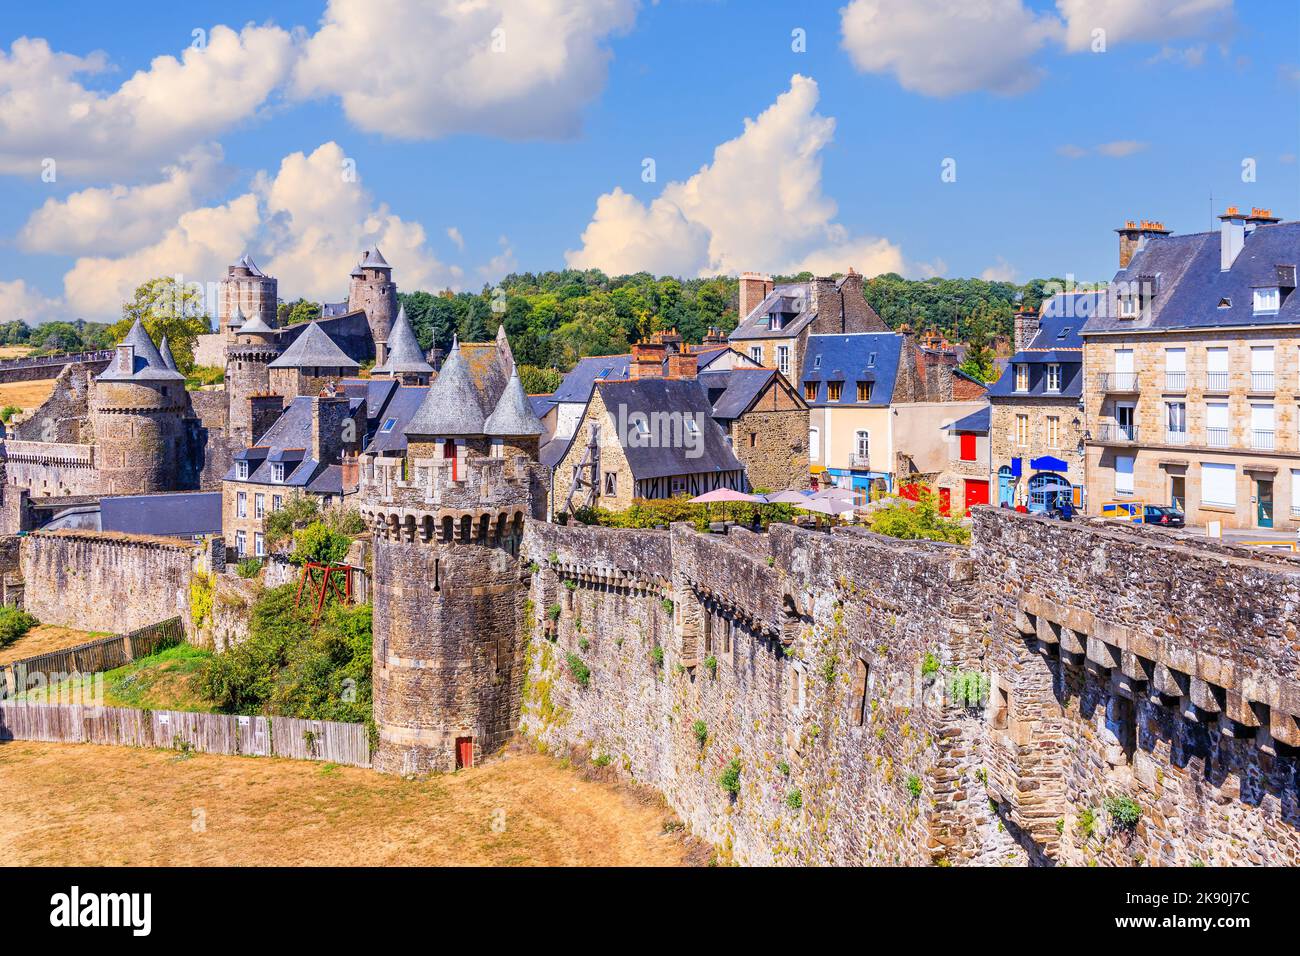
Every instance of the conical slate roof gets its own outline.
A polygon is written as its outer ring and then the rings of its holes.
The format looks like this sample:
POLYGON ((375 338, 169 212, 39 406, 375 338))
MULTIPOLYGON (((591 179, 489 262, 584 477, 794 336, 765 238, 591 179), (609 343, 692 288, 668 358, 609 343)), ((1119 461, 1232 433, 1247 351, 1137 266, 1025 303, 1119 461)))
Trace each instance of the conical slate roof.
POLYGON ((247 268, 254 276, 263 277, 264 273, 259 269, 248 254, 243 254, 232 266, 236 268, 247 268))
POLYGON ((524 390, 517 369, 512 370, 511 376, 494 410, 484 424, 484 434, 491 436, 540 436, 543 432, 542 424, 533 412, 524 390))
POLYGON ((138 317, 120 344, 133 346, 134 356, 133 368, 129 371, 119 368, 116 357, 98 377, 98 381, 149 380, 156 381, 183 380, 183 376, 173 368, 169 368, 138 317))
POLYGON ((160 350, 160 354, 163 364, 169 369, 173 371, 177 371, 177 365, 166 336, 164 335, 161 341, 160 350))
POLYGON ((246 317, 237 303, 236 304, 233 312, 228 319, 228 325, 233 328, 241 327, 246 322, 246 317))
POLYGON ((361 265, 366 268, 379 268, 386 269, 391 268, 376 245, 372 247, 364 253, 361 261, 361 265))
POLYGON ((307 327, 282 354, 268 365, 269 368, 293 368, 316 367, 358 369, 360 365, 340 349, 338 345, 322 330, 316 322, 309 322, 307 327))
POLYGON ((238 328, 239 334, 248 334, 273 335, 276 331, 264 321, 258 312, 253 318, 243 322, 244 323, 238 328))
POLYGON ((424 357, 403 306, 401 306, 388 337, 388 355, 384 364, 372 370, 376 373, 418 373, 431 374, 434 370, 424 357))
POLYGON ((484 434, 484 416, 479 404, 477 392, 460 349, 458 341, 454 341, 452 349, 438 376, 431 385, 423 401, 404 431, 407 436, 452 436, 484 434))

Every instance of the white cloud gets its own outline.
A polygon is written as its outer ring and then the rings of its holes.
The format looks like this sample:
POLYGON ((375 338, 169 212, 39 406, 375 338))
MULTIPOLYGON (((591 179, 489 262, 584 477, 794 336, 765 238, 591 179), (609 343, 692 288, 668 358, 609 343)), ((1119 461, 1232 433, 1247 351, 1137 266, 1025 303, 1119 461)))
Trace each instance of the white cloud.
POLYGON ((982 89, 1005 94, 1022 93, 1037 84, 1043 71, 1029 62, 1048 41, 1060 39, 1063 27, 1055 17, 1032 12, 1019 0, 929 0, 854 0, 841 10, 842 43, 857 68, 862 72, 892 73, 905 89, 931 96, 947 96, 982 89))
POLYGON ((499 252, 476 270, 484 282, 496 282, 513 272, 517 271, 517 263, 512 246, 507 236, 503 235, 498 239, 499 252))
POLYGON ((18 235, 18 245, 26 251, 73 255, 91 253, 118 253, 141 247, 175 224, 180 214, 192 208, 214 188, 223 177, 221 147, 212 144, 190 151, 174 165, 165 168, 163 181, 139 186, 92 187, 70 194, 65 200, 49 199, 30 216, 18 235))
POLYGON ((1017 274, 1015 267, 999 256, 996 263, 983 270, 980 275, 981 279, 991 282, 1015 282, 1017 274))
POLYGON ((160 56, 109 93, 86 88, 79 78, 105 72, 109 64, 102 52, 83 57, 52 51, 45 40, 22 37, 14 41, 8 53, 0 49, 0 172, 39 176, 44 158, 55 159, 58 175, 93 176, 103 179, 135 173, 143 163, 151 169, 253 115, 287 76, 295 54, 291 36, 280 28, 248 25, 240 33, 222 25, 211 28, 205 48, 188 47, 180 57, 160 56))
POLYGON ((158 275, 181 275, 185 281, 207 284, 219 280, 228 264, 248 250, 266 271, 278 278, 282 297, 337 301, 346 295, 348 276, 364 248, 377 243, 394 269, 395 280, 405 289, 459 287, 464 271, 439 261, 430 251, 422 224, 404 220, 382 203, 376 203, 355 176, 346 175, 344 150, 335 142, 327 142, 308 155, 298 151, 283 158, 276 174, 258 173, 250 190, 222 205, 190 209, 178 216, 154 241, 118 257, 100 256, 79 258, 63 280, 67 306, 88 318, 112 317, 139 284, 158 275))
POLYGON ((455 244, 458 249, 463 252, 465 248, 465 242, 461 233, 457 227, 451 226, 446 229, 446 234, 451 241, 455 244))
POLYGON ((598 198, 593 218, 582 234, 582 248, 566 252, 567 263, 574 268, 599 268, 613 275, 644 270, 662 274, 714 274, 756 269, 780 272, 805 268, 823 273, 854 267, 868 275, 904 268, 900 249, 885 239, 850 235, 843 225, 835 222, 836 203, 822 192, 820 151, 833 139, 834 120, 815 113, 819 87, 813 80, 795 74, 788 89, 756 119, 746 119, 743 134, 716 147, 712 161, 686 180, 670 182, 648 205, 618 187, 598 198))
POLYGON ((330 0, 319 31, 309 39, 295 73, 294 90, 301 96, 337 95, 349 119, 363 130, 405 138, 432 138, 455 133, 476 133, 514 138, 564 138, 579 131, 581 109, 603 88, 609 53, 603 41, 634 24, 638 0, 369 0, 330 0))
MULTIPOLYGON (((893 74, 903 88, 929 96, 948 96, 983 90, 1004 94, 1018 94, 1035 87, 1045 70, 1033 60, 1043 49, 1060 48, 1074 53, 1093 50, 1100 36, 1107 50, 1119 43, 1156 42, 1221 30, 1231 21, 1233 0, 1056 0, 1056 12, 1039 12, 1020 0, 853 0, 841 10, 842 43, 859 71, 893 74)), ((1204 47, 1192 47, 1182 51, 1170 51, 1156 58, 1177 59, 1193 67, 1203 61, 1204 47)))
POLYGON ((60 317, 61 303, 55 299, 48 298, 35 288, 27 285, 24 279, 0 280, 0 316, 4 316, 4 321, 23 320, 32 325, 60 317))
POLYGON ((1150 144, 1144 141, 1128 140, 1117 140, 1098 144, 1088 147, 1081 146, 1077 144, 1065 144, 1056 148, 1056 152, 1060 155, 1070 159, 1080 159, 1086 156, 1095 154, 1111 158, 1123 158, 1144 151, 1149 148, 1150 144))

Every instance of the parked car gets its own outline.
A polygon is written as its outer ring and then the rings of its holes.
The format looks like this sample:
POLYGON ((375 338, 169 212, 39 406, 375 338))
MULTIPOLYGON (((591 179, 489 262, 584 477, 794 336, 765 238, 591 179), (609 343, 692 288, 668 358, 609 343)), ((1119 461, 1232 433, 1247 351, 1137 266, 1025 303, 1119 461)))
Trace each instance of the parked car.
POLYGON ((1172 506, 1156 505, 1146 505, 1144 509, 1144 523, 1159 525, 1163 527, 1170 527, 1181 528, 1185 526, 1185 517, 1183 512, 1172 506))

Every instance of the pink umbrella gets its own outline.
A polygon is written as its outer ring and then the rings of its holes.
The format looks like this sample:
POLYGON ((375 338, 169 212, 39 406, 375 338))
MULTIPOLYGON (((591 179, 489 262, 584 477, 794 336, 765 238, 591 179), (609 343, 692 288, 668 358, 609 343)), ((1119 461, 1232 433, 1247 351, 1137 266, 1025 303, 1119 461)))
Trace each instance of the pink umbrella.
POLYGON ((702 503, 706 504, 726 502, 746 502, 753 503, 762 501, 764 499, 726 488, 720 488, 690 499, 690 503, 702 503))
POLYGON ((766 499, 767 503, 774 504, 782 503, 787 504, 793 504, 797 506, 801 506, 809 500, 809 496, 793 490, 787 490, 776 494, 768 495, 766 499))

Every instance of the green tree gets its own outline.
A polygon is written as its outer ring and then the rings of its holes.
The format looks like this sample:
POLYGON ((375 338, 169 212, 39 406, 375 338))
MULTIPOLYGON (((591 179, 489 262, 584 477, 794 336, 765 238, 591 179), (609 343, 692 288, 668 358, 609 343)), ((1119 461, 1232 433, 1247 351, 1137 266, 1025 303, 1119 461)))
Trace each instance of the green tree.
POLYGON ((982 382, 989 383, 995 381, 998 375, 991 346, 991 331, 994 320, 987 306, 977 312, 971 319, 966 341, 967 347, 966 357, 958 369, 982 382))
POLYGON ((314 302, 300 298, 291 303, 282 303, 277 310, 277 319, 281 325, 294 325, 317 320, 322 316, 322 308, 320 303, 314 302))
POLYGON ((562 381, 562 377, 559 372, 553 369, 538 368, 530 365, 519 365, 519 372, 522 385, 526 393, 532 395, 553 393, 559 388, 562 381))
POLYGON ((173 277, 160 277, 148 281, 137 287, 132 300, 123 304, 123 318, 109 328, 108 333, 114 342, 121 341, 136 320, 140 320, 146 331, 157 344, 165 336, 181 373, 188 374, 194 367, 193 349, 198 336, 210 332, 210 322, 204 306, 201 291, 194 286, 178 283, 173 277))

